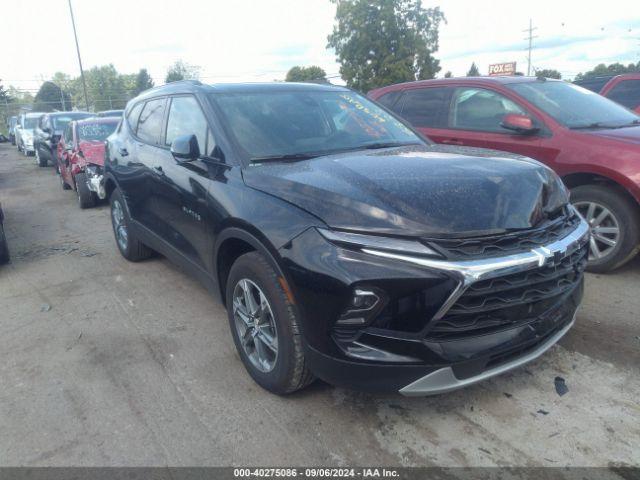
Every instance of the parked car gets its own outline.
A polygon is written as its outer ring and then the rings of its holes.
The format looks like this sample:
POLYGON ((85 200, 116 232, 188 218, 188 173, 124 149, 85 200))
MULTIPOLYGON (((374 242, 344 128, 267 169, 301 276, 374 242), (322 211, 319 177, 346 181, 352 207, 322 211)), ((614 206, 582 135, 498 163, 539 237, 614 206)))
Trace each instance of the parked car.
POLYGON ((28 156, 35 155, 34 140, 35 130, 40 118, 45 113, 41 112, 33 112, 31 113, 24 114, 23 121, 20 131, 20 138, 19 136, 20 144, 18 149, 28 156))
POLYGON ((423 139, 400 120, 361 95, 339 86, 288 83, 204 86, 196 82, 176 82, 147 91, 130 102, 116 132, 108 138, 105 156, 105 188, 110 198, 111 217, 117 248, 130 261, 146 260, 155 250, 180 264, 220 296, 226 306, 233 340, 248 373, 264 388, 282 395, 302 388, 316 376, 334 384, 369 389, 398 391, 407 395, 434 394, 460 388, 517 367, 542 354, 569 330, 583 293, 583 275, 588 249, 588 226, 568 203, 568 191, 553 171, 536 161, 509 154, 435 145, 423 139))
POLYGON ((8 262, 10 257, 6 237, 4 230, 4 216, 1 203, 0 206, 0 264, 4 264, 8 262))
POLYGON ((8 126, 8 130, 9 140, 13 146, 14 145, 16 144, 15 139, 15 128, 17 124, 17 121, 18 117, 16 116, 11 116, 9 119, 8 126))
POLYGON ((14 128, 15 142, 16 147, 19 152, 21 151, 21 136, 22 126, 24 123, 24 118, 25 114, 21 114, 17 116, 16 124, 14 128))
POLYGON ((118 118, 122 117, 124 110, 109 110, 105 111, 99 112, 95 116, 102 117, 118 117, 118 118))
POLYGON ((58 143, 67 125, 73 120, 77 120, 93 116, 93 114, 86 112, 55 112, 44 114, 40 118, 35 130, 34 139, 34 147, 36 160, 40 167, 46 167, 49 162, 57 166, 58 162, 56 156, 58 143))
POLYGON ((64 134, 59 141, 58 154, 58 167, 62 189, 75 189, 79 205, 82 209, 92 207, 96 204, 96 201, 105 199, 103 176, 105 145, 106 138, 113 133, 118 124, 119 120, 115 118, 93 118, 68 122, 64 134))
POLYGON ((496 149, 528 156, 543 162, 555 170, 571 190, 572 201, 591 225, 590 259, 589 268, 595 272, 608 272, 624 264, 636 255, 640 247, 640 116, 601 96, 580 87, 561 81, 528 77, 476 77, 472 78, 430 80, 396 85, 372 91, 369 96, 401 115, 423 134, 438 143, 496 149))
POLYGON ((613 76, 593 77, 582 80, 574 81, 575 84, 596 92, 640 114, 640 73, 630 73, 613 76))

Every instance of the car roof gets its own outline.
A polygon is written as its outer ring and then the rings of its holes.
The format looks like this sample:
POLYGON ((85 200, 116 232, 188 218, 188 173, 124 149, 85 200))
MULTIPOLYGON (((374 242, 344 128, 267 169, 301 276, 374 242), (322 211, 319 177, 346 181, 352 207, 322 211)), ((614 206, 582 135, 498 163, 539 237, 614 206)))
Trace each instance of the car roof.
POLYGON ((91 115, 91 113, 90 112, 78 111, 65 111, 63 112, 50 112, 46 114, 50 116, 51 117, 63 116, 86 115, 91 115))
POLYGON ((301 83, 291 82, 235 83, 205 84, 192 80, 185 80, 171 83, 149 89, 136 98, 136 100, 162 95, 202 92, 205 93, 238 93, 261 92, 290 91, 348 91, 348 88, 325 83, 301 83))
POLYGON ((25 114, 25 118, 33 118, 40 117, 46 113, 44 112, 30 112, 32 113, 27 113, 25 114))
POLYGON ((380 94, 409 87, 429 86, 438 85, 457 85, 461 84, 490 85, 499 85, 523 83, 527 83, 541 81, 562 82, 562 80, 552 79, 542 79, 532 76, 527 76, 514 75, 510 76, 490 76, 468 77, 459 77, 436 79, 425 80, 408 82, 391 85, 372 90, 368 93, 373 93, 380 94))

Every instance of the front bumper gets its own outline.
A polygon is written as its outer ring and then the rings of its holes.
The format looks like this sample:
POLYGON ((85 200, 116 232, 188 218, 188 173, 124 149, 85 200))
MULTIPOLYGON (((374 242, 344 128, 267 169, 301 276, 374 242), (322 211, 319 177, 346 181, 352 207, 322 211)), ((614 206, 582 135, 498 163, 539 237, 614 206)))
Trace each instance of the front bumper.
MULTIPOLYGON (((526 252, 502 257, 458 262, 406 256, 382 251, 345 249, 327 242, 311 229, 280 249, 300 309, 309 367, 318 377, 332 384, 368 390, 398 391, 406 395, 424 395, 442 393, 469 385, 517 367, 536 358, 558 341, 571 327, 583 295, 582 267, 586 262, 586 245, 588 241, 588 225, 581 220, 578 226, 564 238, 526 252), (571 272, 571 282, 560 279, 561 290, 540 300, 529 300, 508 310, 508 322, 498 327, 472 331, 452 332, 432 327, 439 322, 449 324, 459 320, 451 312, 465 308, 466 294, 475 295, 474 289, 494 281, 529 281, 529 276, 550 272, 554 275, 568 268, 571 272), (366 285, 397 290, 397 284, 425 285, 424 294, 417 299, 425 308, 415 311, 423 326, 419 328, 409 322, 386 321, 380 325, 377 319, 360 328, 347 329, 339 328, 336 321, 356 286, 366 285), (581 263, 573 263, 575 257, 581 263)), ((406 299, 393 305, 393 315, 402 316, 399 308, 406 299)))

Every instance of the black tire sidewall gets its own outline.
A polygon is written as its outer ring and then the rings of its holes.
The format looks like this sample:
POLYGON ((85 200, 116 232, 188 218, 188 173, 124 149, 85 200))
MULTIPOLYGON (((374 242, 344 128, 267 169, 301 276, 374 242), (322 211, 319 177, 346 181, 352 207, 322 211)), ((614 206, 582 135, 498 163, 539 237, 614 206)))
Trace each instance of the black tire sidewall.
POLYGON ((0 224, 0 264, 6 264, 9 260, 9 253, 8 246, 3 226, 4 225, 0 224))
POLYGON ((640 230, 638 210, 626 197, 615 189, 599 185, 584 185, 571 189, 571 203, 588 202, 594 202, 607 208, 616 219, 620 228, 620 240, 612 253, 602 260, 590 260, 588 267, 589 272, 604 273, 619 267, 631 259, 637 252, 640 240, 640 230))
POLYGON ((232 267, 227 280, 226 298, 229 323, 234 342, 242 361, 250 375, 259 385, 268 390, 279 394, 288 393, 295 368, 295 351, 293 325, 291 316, 295 314, 278 282, 278 276, 265 257, 256 252, 241 256, 232 267), (241 278, 246 278, 252 281, 260 288, 267 298, 271 306, 274 317, 278 339, 278 354, 275 367, 272 371, 266 373, 259 370, 252 364, 240 342, 233 314, 233 292, 236 284, 241 278))
POLYGON ((117 248, 125 258, 130 259, 131 255, 131 233, 130 228, 131 224, 129 220, 128 210, 126 205, 119 190, 115 188, 110 197, 110 214, 112 226, 112 229, 117 248), (122 249, 117 237, 116 227, 113 220, 113 204, 116 200, 119 202, 123 211, 123 221, 127 229, 128 236, 127 249, 125 250, 122 249))
POLYGON ((92 194, 91 190, 89 190, 87 183, 86 174, 82 172, 77 174, 75 178, 76 190, 77 195, 80 208, 84 209, 89 208, 95 205, 95 200, 92 194))

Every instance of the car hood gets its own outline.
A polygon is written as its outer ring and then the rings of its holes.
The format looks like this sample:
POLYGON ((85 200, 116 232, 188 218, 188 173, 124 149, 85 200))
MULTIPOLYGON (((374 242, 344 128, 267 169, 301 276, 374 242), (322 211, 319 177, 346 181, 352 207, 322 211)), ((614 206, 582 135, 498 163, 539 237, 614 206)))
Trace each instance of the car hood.
POLYGON ((588 135, 629 143, 640 145, 640 126, 634 126, 630 127, 613 129, 607 129, 585 132, 588 135))
POLYGON ((315 215, 332 228, 394 235, 435 237, 492 234, 509 230, 531 228, 541 223, 548 215, 567 203, 568 193, 555 173, 540 163, 527 158, 488 150, 439 146, 417 146, 333 155, 292 163, 274 163, 252 164, 242 172, 248 186, 283 199, 315 215))
POLYGON ((87 162, 98 165, 103 165, 104 161, 105 145, 103 141, 85 141, 79 141, 79 148, 83 153, 84 157, 87 162))

